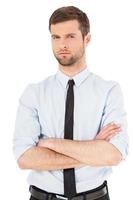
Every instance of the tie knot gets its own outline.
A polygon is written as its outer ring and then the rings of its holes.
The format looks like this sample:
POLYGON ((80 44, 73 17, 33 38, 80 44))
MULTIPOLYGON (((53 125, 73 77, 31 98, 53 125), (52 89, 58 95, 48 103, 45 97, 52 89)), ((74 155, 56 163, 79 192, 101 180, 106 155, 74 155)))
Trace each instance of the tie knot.
POLYGON ((73 86, 75 83, 73 79, 68 81, 69 86, 73 86))

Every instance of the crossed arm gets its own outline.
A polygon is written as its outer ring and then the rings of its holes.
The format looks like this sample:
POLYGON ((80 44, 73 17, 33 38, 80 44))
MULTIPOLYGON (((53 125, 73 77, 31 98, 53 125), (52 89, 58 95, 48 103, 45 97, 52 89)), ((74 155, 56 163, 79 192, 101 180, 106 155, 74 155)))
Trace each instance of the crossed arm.
POLYGON ((102 128, 101 130, 95 139, 95 140, 80 141, 63 139, 58 139, 54 138, 50 139, 40 139, 40 140, 37 146, 34 146, 26 151, 18 160, 18 164, 21 169, 47 170, 53 170, 70 168, 81 167, 88 165, 93 166, 109 166, 116 165, 121 161, 122 157, 121 153, 117 149, 117 148, 108 142, 114 135, 119 133, 120 129, 121 128, 117 125, 111 123, 102 128))

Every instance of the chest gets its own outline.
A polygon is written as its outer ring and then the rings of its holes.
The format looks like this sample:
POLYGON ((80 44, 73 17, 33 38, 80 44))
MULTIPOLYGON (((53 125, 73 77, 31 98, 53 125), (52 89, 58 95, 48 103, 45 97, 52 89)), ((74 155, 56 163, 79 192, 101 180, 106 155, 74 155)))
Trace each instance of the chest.
MULTIPOLYGON (((74 88, 74 138, 77 139, 93 139, 96 135, 99 128, 102 117, 104 107, 105 103, 105 99, 102 94, 98 91, 93 89, 94 88, 86 88, 78 89, 74 88)), ((60 89, 55 89, 57 90, 52 89, 54 90, 49 90, 45 93, 43 92, 41 97, 40 98, 39 106, 38 111, 39 118, 42 129, 42 134, 43 134, 47 137, 52 137, 63 138, 64 134, 64 130, 65 110, 66 92, 60 89)))

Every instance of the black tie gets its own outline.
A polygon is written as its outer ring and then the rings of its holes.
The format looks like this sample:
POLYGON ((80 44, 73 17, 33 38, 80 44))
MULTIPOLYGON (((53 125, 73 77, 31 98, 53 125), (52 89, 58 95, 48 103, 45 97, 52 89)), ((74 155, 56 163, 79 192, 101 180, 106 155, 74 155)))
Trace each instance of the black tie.
MULTIPOLYGON (((74 81, 73 79, 68 81, 69 87, 67 93, 66 101, 65 116, 64 134, 64 138, 73 140, 73 119, 74 103, 74 94, 73 89, 74 81)), ((70 197, 75 196, 76 192, 75 174, 74 168, 69 168, 71 169, 63 169, 64 179, 64 195, 68 197, 70 197)))

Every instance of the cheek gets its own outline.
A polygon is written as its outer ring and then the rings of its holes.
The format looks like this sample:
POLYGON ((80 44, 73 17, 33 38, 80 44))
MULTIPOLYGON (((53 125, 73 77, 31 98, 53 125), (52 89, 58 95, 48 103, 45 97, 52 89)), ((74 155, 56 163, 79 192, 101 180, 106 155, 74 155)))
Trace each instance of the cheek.
POLYGON ((83 48, 83 45, 78 43, 79 42, 75 43, 71 46, 71 50, 72 49, 75 51, 77 51, 83 48))
POLYGON ((70 43, 70 47, 71 46, 74 48, 80 48, 84 45, 83 40, 82 42, 80 38, 79 40, 76 40, 70 43))
POLYGON ((57 50, 57 46, 54 44, 52 44, 52 48, 53 52, 56 52, 57 50))
POLYGON ((52 49, 55 51, 59 49, 59 44, 57 42, 55 43, 56 42, 52 43, 52 49))

